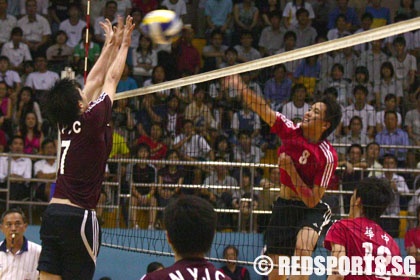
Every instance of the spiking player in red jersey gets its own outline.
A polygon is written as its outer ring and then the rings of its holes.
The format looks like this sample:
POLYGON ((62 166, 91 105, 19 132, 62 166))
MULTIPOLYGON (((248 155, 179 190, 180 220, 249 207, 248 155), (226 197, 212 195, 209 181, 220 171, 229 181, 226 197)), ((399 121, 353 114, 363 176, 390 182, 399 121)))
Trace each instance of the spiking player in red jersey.
MULTIPOLYGON (((267 253, 275 263, 279 255, 292 256, 311 256, 323 226, 329 222, 331 214, 329 206, 321 200, 337 166, 337 153, 326 139, 329 134, 335 130, 341 118, 341 109, 337 102, 325 96, 311 106, 310 110, 306 112, 301 123, 295 124, 280 113, 272 110, 266 101, 246 86, 238 75, 225 78, 224 83, 225 88, 233 88, 242 94, 243 99, 251 109, 257 113, 271 128, 271 132, 277 134, 283 143, 278 150, 281 186, 279 196, 274 205, 270 222, 267 228, 265 239, 267 246, 267 253)), ((278 269, 273 269, 268 279, 285 279, 286 275, 278 275, 278 269)), ((292 275, 290 279, 308 279, 310 276, 298 276, 292 275)))
POLYGON ((42 251, 39 261, 40 279, 92 279, 94 274, 97 256, 100 244, 100 227, 94 210, 99 198, 107 160, 112 147, 112 133, 110 125, 112 105, 118 83, 125 65, 126 57, 131 41, 131 35, 134 28, 131 17, 127 17, 125 25, 122 18, 118 18, 118 25, 114 30, 108 19, 102 26, 106 35, 106 41, 101 54, 88 76, 84 90, 82 92, 73 80, 65 79, 60 81, 47 93, 44 107, 51 122, 58 124, 61 140, 60 158, 55 193, 43 216, 40 234, 42 242, 42 251))
MULTIPOLYGON (((368 177, 359 182, 351 197, 350 206, 349 219, 340 220, 334 223, 328 231, 325 238, 324 243, 325 248, 331 251, 332 256, 339 258, 343 256, 352 257, 360 257, 366 261, 360 266, 364 269, 355 269, 355 267, 350 267, 350 273, 346 276, 341 276, 337 270, 327 278, 328 280, 386 279, 391 279, 387 276, 379 277, 379 275, 375 275, 375 257, 380 256, 386 257, 386 271, 391 273, 392 266, 391 261, 393 256, 401 256, 399 247, 393 238, 380 227, 377 222, 382 214, 388 206, 394 199, 394 195, 390 184, 385 180, 373 177, 368 177), (359 270, 367 275, 353 275, 359 270), (366 258, 371 256, 373 259, 366 258)), ((393 279, 406 279, 397 277, 393 279)))

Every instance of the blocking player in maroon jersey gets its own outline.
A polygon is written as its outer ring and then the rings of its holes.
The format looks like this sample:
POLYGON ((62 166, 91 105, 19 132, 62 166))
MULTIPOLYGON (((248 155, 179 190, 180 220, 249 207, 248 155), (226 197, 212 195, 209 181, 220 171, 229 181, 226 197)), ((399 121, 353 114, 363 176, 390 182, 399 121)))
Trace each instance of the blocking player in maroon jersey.
POLYGON ((414 257, 416 260, 416 274, 418 275, 417 279, 420 279, 420 206, 418 206, 416 211, 417 215, 417 226, 408 230, 405 236, 404 241, 407 254, 414 257))
MULTIPOLYGON (((334 223, 328 231, 325 238, 324 243, 325 248, 331 251, 332 256, 338 258, 342 256, 346 256, 350 258, 355 256, 360 257, 372 256, 374 258, 378 256, 383 256, 390 261, 392 256, 401 256, 400 250, 394 239, 377 224, 381 216, 390 203, 394 200, 394 195, 390 184, 385 180, 374 177, 369 177, 360 181, 353 193, 350 203, 349 219, 340 220, 334 223)), ((389 279, 389 275, 381 277, 373 275, 354 275, 355 269, 350 266, 350 274, 346 276, 342 276, 337 271, 328 277, 328 280, 355 279, 389 279)), ((369 273, 369 269, 365 270, 370 264, 362 263, 362 272, 369 273)), ((375 261, 371 261, 371 272, 375 275, 375 261)), ((392 263, 386 263, 386 271, 391 273, 392 263)), ((393 279, 406 279, 396 277, 393 279)))
MULTIPOLYGON (((251 109, 257 113, 271 128, 271 132, 277 134, 283 142, 278 151, 280 172, 280 194, 274 205, 271 218, 265 236, 267 248, 266 252, 276 264, 279 255, 290 256, 311 256, 323 226, 330 221, 331 211, 328 205, 321 200, 336 168, 338 160, 336 151, 326 139, 329 134, 335 130, 341 118, 341 108, 337 102, 326 96, 312 104, 310 110, 304 114, 302 122, 295 125, 293 122, 280 113, 273 110, 262 96, 258 95, 246 86, 238 75, 225 78, 224 87, 235 89, 242 94, 243 99, 251 109)), ((273 269, 268 279, 286 279, 285 275, 278 275, 278 269, 273 269)), ((292 275, 290 279, 308 279, 310 276, 300 276, 292 275)))
POLYGON ((42 250, 38 266, 40 273, 40 279, 92 279, 94 272, 100 244, 100 227, 94 210, 99 198, 107 160, 112 147, 112 133, 110 125, 112 105, 116 92, 116 88, 122 74, 131 40, 131 35, 134 28, 131 17, 127 17, 125 25, 123 18, 118 18, 118 26, 113 28, 108 19, 101 25, 106 35, 106 41, 100 56, 89 74, 83 92, 73 80, 65 79, 57 82, 53 88, 47 93, 44 107, 51 122, 58 125, 60 136, 60 158, 55 191, 54 195, 43 216, 40 234, 42 242, 42 250))
POLYGON ((207 252, 210 250, 216 230, 216 223, 217 217, 212 205, 207 201, 197 196, 191 195, 183 195, 168 204, 164 211, 164 223, 166 231, 166 237, 168 242, 175 254, 175 262, 172 266, 144 275, 140 280, 160 280, 185 279, 232 280, 204 258, 207 252))

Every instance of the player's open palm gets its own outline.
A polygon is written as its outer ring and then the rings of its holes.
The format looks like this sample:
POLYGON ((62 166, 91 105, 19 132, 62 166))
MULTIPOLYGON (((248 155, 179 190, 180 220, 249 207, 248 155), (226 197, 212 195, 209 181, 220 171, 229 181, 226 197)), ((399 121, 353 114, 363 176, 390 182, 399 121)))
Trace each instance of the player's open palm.
POLYGON ((123 41, 122 43, 127 46, 130 46, 131 42, 131 36, 133 31, 135 27, 135 24, 133 24, 133 19, 131 16, 127 16, 126 23, 124 27, 123 37, 123 41))
POLYGON ((124 30, 124 21, 123 17, 119 16, 117 18, 117 25, 118 26, 114 27, 115 38, 115 42, 116 46, 120 46, 122 42, 123 38, 124 30))
POLYGON ((240 89, 244 86, 243 83, 242 78, 238 75, 231 75, 233 76, 228 76, 222 79, 222 83, 221 84, 223 89, 227 90, 231 89, 242 90, 240 89))
POLYGON ((105 43, 106 44, 114 43, 115 39, 114 34, 115 36, 114 31, 111 22, 110 23, 109 19, 105 19, 105 22, 101 22, 99 23, 104 32, 106 40, 105 43))

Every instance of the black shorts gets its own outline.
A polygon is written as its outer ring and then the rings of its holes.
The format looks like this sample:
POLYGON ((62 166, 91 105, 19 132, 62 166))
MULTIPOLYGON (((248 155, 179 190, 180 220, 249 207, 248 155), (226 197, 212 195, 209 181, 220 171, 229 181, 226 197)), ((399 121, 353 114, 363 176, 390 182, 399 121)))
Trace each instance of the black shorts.
POLYGON ((304 227, 310 227, 320 234, 322 230, 322 228, 330 222, 331 212, 329 205, 321 201, 320 203, 313 208, 308 208, 302 201, 288 200, 278 198, 274 205, 271 218, 265 234, 266 254, 271 254, 289 256, 293 256, 298 232, 304 227))
POLYGON ((63 280, 69 279, 92 279, 95 271, 96 261, 101 241, 101 232, 95 211, 75 207, 61 204, 50 204, 43 214, 40 232, 40 236, 42 243, 42 251, 39 259, 38 270, 61 276, 63 280))

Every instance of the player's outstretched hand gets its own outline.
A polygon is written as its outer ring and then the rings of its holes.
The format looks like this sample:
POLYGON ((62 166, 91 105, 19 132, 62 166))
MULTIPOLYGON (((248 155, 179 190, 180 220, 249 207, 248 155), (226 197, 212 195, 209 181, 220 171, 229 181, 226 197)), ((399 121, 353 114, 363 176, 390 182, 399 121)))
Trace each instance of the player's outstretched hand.
POLYGON ((127 16, 123 34, 122 44, 126 46, 130 46, 131 42, 131 36, 133 31, 135 27, 135 24, 133 24, 133 19, 131 16, 127 16))
POLYGON ((105 44, 106 45, 115 43, 114 28, 113 30, 112 23, 108 20, 110 19, 105 19, 105 22, 101 22, 99 23, 105 34, 105 39, 106 37, 105 44))
POLYGON ((117 18, 117 26, 114 26, 114 31, 116 39, 115 45, 119 47, 121 44, 123 39, 124 27, 124 19, 123 17, 118 15, 117 18))
POLYGON ((222 78, 221 84, 223 89, 227 90, 232 89, 240 90, 245 86, 243 82, 241 77, 238 75, 233 75, 229 76, 222 78))

